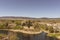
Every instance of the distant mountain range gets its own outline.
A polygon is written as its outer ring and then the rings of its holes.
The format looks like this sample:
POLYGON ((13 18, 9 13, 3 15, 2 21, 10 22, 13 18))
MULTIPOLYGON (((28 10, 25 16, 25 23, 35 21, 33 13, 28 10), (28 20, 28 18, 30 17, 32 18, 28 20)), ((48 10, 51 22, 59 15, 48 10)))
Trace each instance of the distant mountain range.
POLYGON ((39 18, 27 17, 21 17, 9 16, 2 16, 4 17, 0 17, 0 19, 55 19, 53 20, 58 19, 60 20, 60 18, 49 18, 45 17, 39 18))

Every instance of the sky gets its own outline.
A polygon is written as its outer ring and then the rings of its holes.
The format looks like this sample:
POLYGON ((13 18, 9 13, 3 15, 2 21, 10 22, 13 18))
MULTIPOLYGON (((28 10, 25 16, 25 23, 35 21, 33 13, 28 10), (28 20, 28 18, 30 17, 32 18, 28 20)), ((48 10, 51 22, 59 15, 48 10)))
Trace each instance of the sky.
POLYGON ((53 18, 60 17, 60 0, 0 0, 0 16, 16 16, 29 17, 38 17, 36 18, 45 17, 49 17, 53 18))

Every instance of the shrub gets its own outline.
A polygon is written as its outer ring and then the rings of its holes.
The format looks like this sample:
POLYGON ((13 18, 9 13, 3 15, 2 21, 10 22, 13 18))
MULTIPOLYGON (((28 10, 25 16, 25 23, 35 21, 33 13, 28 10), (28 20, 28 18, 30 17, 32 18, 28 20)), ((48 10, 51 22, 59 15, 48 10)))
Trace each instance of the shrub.
POLYGON ((12 29, 23 29, 23 27, 21 26, 16 26, 12 29))

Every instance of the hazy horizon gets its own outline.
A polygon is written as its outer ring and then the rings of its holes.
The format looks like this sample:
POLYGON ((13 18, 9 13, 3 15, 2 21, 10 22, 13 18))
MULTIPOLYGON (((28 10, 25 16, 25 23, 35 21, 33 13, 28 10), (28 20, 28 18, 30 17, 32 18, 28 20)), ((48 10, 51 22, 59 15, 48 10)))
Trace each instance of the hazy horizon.
POLYGON ((60 17, 45 17, 47 16, 43 17, 45 16, 40 17, 36 17, 30 16, 18 16, 12 15, 14 16, 8 15, 7 16, 3 15, 5 16, 0 16, 1 17, 26 17, 37 18, 60 18, 60 17))

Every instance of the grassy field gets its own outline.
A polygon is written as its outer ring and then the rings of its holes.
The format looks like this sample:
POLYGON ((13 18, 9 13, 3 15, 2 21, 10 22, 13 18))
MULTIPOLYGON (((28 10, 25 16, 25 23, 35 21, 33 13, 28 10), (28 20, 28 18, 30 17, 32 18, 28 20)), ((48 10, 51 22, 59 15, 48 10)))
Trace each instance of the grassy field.
POLYGON ((48 36, 53 37, 59 37, 60 35, 60 33, 49 33, 48 36))
POLYGON ((6 37, 8 35, 4 34, 0 34, 0 37, 6 37))

